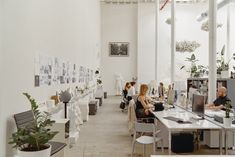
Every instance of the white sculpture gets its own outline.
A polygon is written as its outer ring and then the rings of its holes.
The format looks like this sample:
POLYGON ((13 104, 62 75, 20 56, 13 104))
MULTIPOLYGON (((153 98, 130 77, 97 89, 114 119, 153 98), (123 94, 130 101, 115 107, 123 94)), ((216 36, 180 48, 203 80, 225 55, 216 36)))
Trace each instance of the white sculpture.
POLYGON ((123 86, 123 78, 121 74, 115 74, 115 80, 116 82, 115 83, 116 95, 121 95, 122 94, 123 86))

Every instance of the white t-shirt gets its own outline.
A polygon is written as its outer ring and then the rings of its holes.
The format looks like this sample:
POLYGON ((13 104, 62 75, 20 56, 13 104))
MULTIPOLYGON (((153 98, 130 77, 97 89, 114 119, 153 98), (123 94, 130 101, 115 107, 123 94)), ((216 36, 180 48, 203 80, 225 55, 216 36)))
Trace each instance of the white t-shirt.
POLYGON ((127 97, 128 96, 132 96, 136 94, 135 89, 132 85, 128 91, 127 97))

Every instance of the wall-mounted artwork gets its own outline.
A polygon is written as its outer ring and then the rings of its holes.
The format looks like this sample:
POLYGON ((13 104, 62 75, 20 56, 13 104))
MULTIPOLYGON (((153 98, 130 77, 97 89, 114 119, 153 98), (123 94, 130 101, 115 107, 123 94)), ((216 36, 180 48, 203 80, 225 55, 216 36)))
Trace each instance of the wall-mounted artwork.
POLYGON ((129 42, 109 42, 109 56, 125 57, 129 56, 129 42))
POLYGON ((36 54, 38 55, 35 55, 35 67, 34 82, 34 86, 36 87, 45 86, 56 85, 74 83, 88 83, 89 81, 93 81, 93 70, 87 68, 83 66, 77 66, 76 64, 72 63, 69 61, 65 61, 57 57, 53 57, 40 54, 36 54))

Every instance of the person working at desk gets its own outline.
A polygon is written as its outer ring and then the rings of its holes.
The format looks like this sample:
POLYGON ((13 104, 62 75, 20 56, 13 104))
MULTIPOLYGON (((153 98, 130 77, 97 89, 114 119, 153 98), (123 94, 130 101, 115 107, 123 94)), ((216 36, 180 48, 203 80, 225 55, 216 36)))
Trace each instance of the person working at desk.
MULTIPOLYGON (((214 104, 209 104, 205 107, 208 109, 217 110, 224 109, 224 105, 225 105, 227 101, 231 101, 227 96, 227 90, 226 88, 222 86, 223 87, 219 87, 218 90, 217 95, 218 95, 217 99, 212 103, 214 104)), ((232 106, 229 107, 232 108, 232 106)))
POLYGON ((154 107, 151 103, 150 105, 151 98, 147 97, 146 95, 148 90, 148 86, 146 84, 142 84, 140 87, 140 91, 138 97, 137 96, 136 109, 136 117, 139 118, 154 118, 154 114, 153 116, 150 112, 151 110, 152 112, 154 107))
POLYGON ((128 91, 131 86, 131 85, 128 81, 125 85, 123 92, 123 93, 124 98, 127 98, 128 91))
POLYGON ((136 93, 135 87, 134 87, 136 83, 137 82, 130 82, 131 85, 129 89, 128 88, 127 98, 129 102, 132 98, 132 95, 133 97, 136 93))

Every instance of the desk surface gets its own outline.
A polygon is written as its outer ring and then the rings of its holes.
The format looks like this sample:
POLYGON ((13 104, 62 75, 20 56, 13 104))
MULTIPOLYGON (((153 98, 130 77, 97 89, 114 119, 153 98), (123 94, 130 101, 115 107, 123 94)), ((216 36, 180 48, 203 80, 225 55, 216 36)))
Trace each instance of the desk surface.
POLYGON ((210 121, 206 119, 202 120, 197 120, 193 118, 196 116, 196 115, 191 112, 185 110, 177 106, 174 108, 162 111, 157 112, 153 112, 153 113, 159 121, 165 125, 168 129, 173 130, 191 130, 195 129, 212 130, 214 129, 217 130, 221 129, 221 127, 210 121), (168 116, 170 116, 174 117, 179 118, 185 121, 189 121, 193 122, 190 124, 179 123, 163 118, 168 116))

